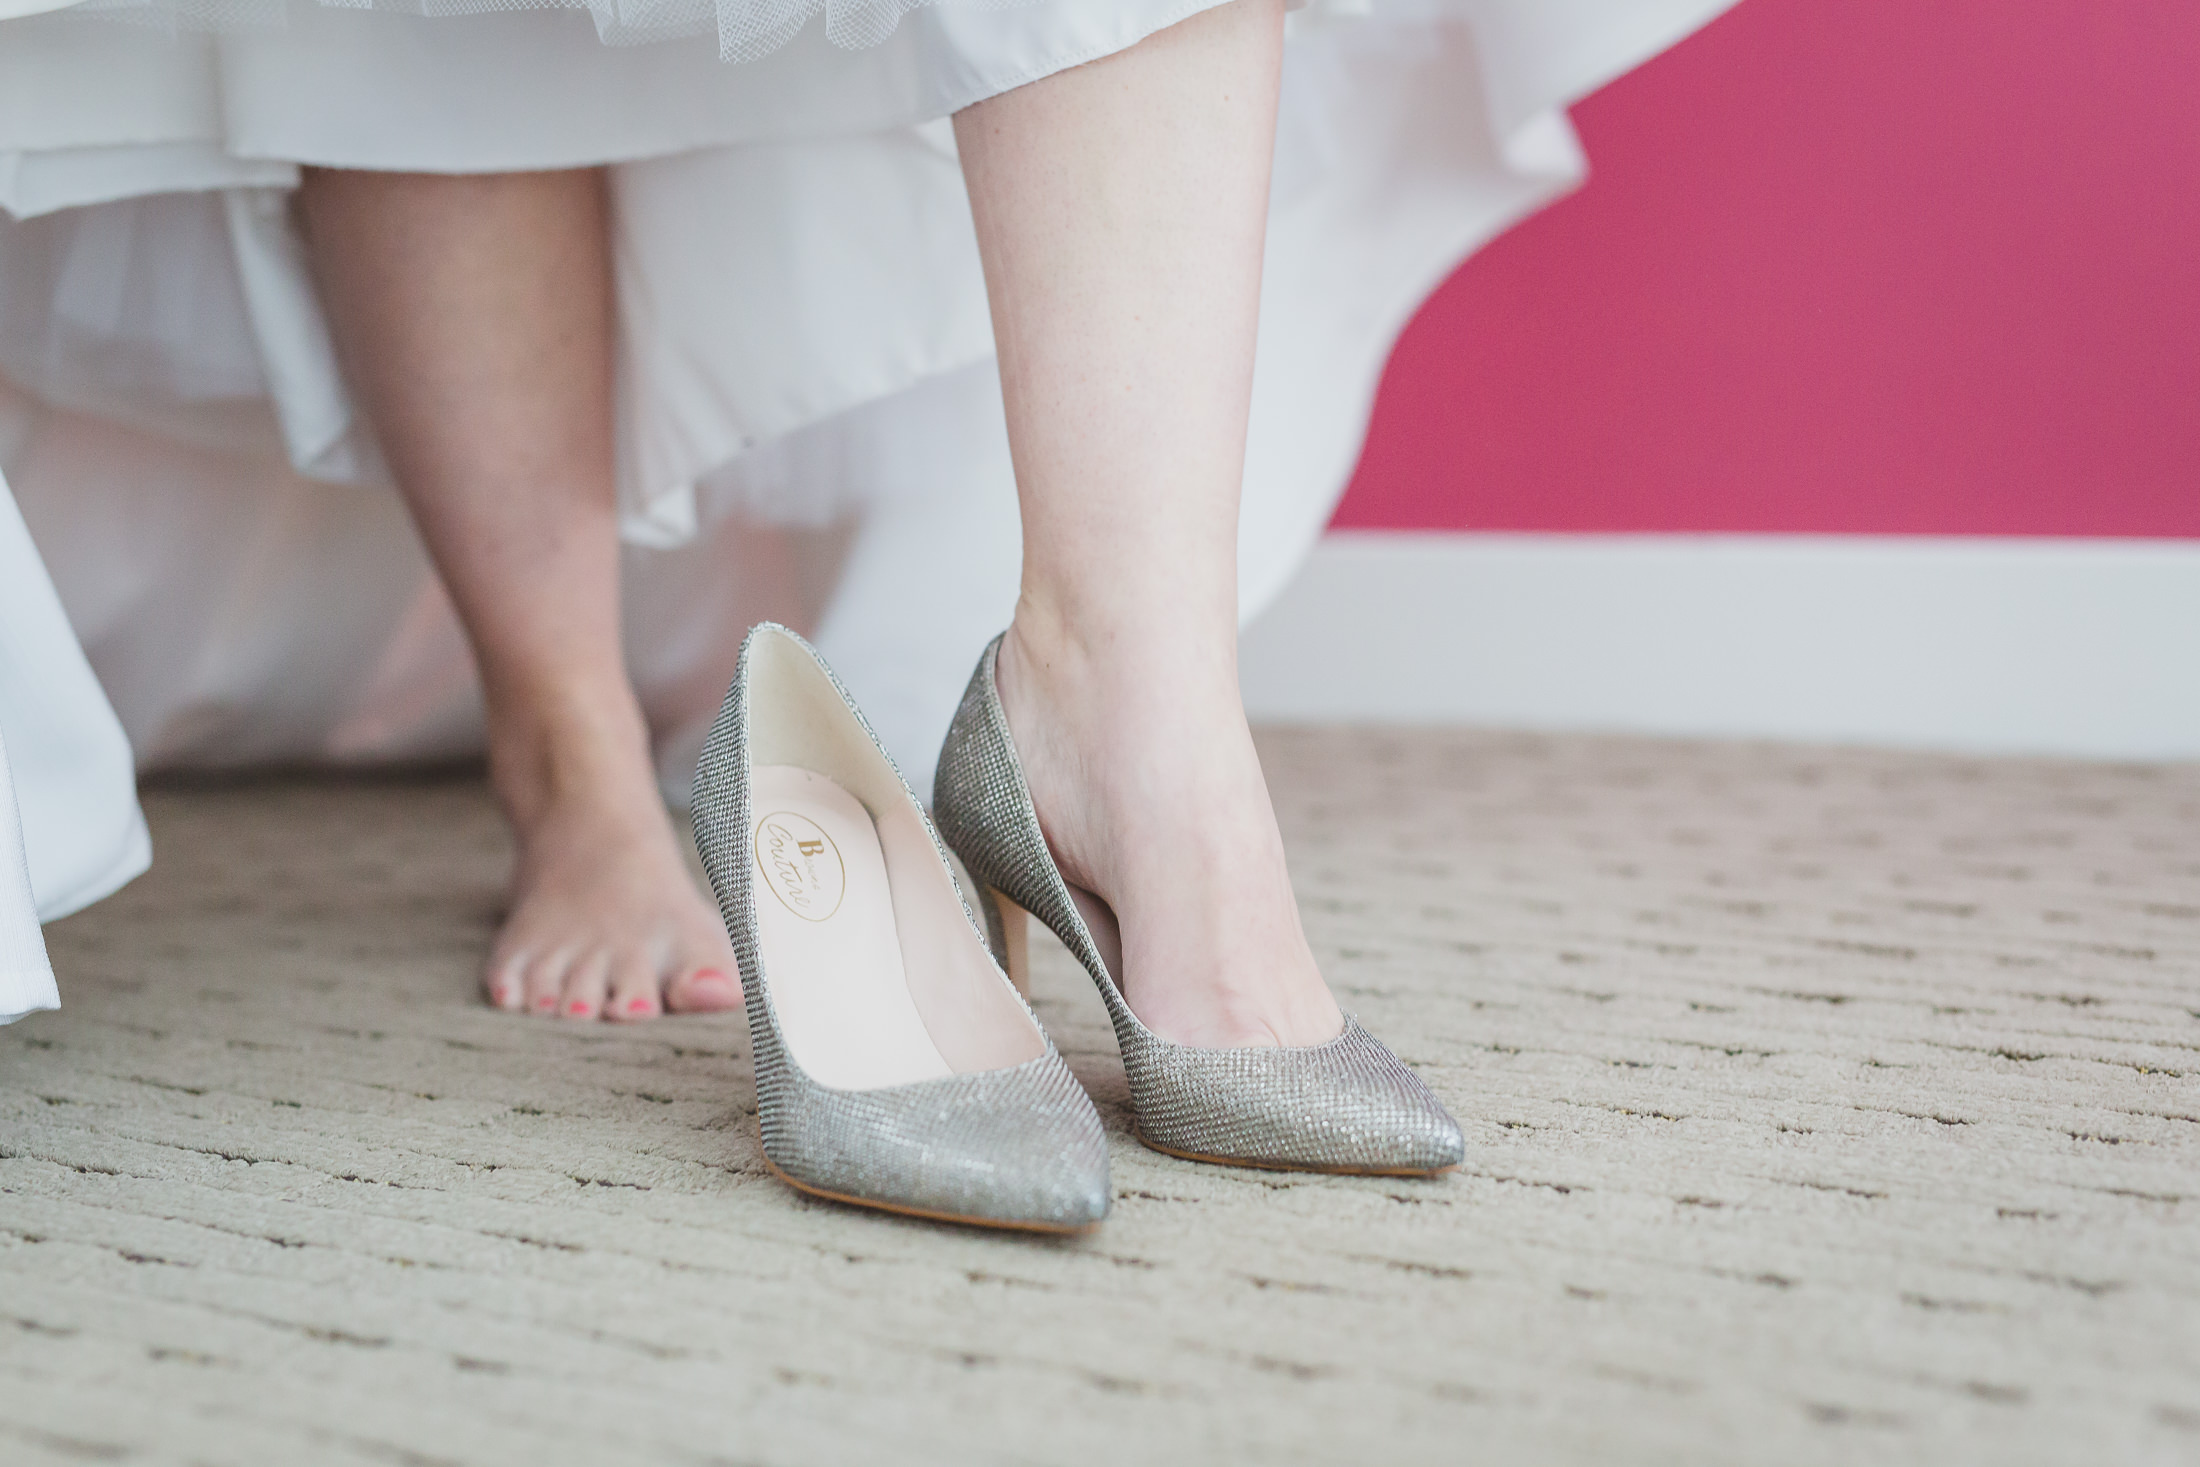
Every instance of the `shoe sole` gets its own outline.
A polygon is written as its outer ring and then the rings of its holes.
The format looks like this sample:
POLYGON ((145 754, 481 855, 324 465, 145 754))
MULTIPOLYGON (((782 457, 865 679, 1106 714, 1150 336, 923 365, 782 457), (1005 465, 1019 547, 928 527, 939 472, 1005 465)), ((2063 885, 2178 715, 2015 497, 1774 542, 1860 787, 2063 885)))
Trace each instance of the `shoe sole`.
POLYGON ((1334 1175, 1429 1178, 1445 1175, 1458 1169, 1457 1163, 1431 1169, 1409 1168, 1388 1168, 1340 1165, 1329 1166, 1261 1160, 1206 1154, 1183 1150, 1158 1143, 1134 1126, 1133 1134, 1138 1141, 1150 1150, 1179 1159, 1210 1165, 1274 1171, 1287 1171, 1334 1175))
POLYGON ((766 1155, 763 1159, 768 1170, 779 1180, 800 1193, 847 1205, 904 1217, 1012 1232, 1025 1232, 1056 1236, 1081 1236, 1095 1231, 1100 1225, 1099 1221, 1081 1225, 1067 1225, 1030 1221, 1010 1221, 916 1208, 837 1192, 795 1179, 778 1166, 766 1155))

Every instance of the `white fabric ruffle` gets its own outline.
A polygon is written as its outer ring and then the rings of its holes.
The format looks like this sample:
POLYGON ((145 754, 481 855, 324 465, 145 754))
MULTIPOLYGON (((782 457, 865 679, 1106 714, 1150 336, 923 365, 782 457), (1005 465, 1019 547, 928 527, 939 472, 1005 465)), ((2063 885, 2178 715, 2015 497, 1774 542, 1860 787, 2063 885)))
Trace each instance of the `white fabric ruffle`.
POLYGON ((31 1013, 58 1008, 58 993, 44 943, 28 867, 28 857, 4 738, 0 738, 0 1026, 11 1023, 31 1013))
MULTIPOLYGON (((433 21, 300 4, 283 30, 171 36, 64 15, 0 23, 0 232, 0 460, 144 766, 430 757, 479 747, 479 710, 464 646, 337 374, 284 198, 299 162, 458 171, 613 162, 620 337, 618 402, 630 655, 674 792, 724 685, 742 628, 764 614, 812 629, 920 788, 971 661, 1014 604, 1018 534, 983 289, 946 111, 1123 44, 1211 0, 1047 0, 1008 11, 920 8, 867 51, 843 51, 818 24, 730 73, 707 42, 604 49, 587 17, 552 10, 433 21)), ((1265 604, 1318 536, 1355 462, 1378 377, 1399 328, 1463 256, 1583 175, 1564 106, 1716 14, 1726 0, 1391 0, 1363 18, 1300 25, 1288 49, 1241 541, 1245 610, 1265 604)))
POLYGON ((100 899, 144 870, 150 859, 150 842, 136 798, 131 749, 77 643, 4 478, 0 478, 0 1025, 58 1004, 39 925, 100 899))

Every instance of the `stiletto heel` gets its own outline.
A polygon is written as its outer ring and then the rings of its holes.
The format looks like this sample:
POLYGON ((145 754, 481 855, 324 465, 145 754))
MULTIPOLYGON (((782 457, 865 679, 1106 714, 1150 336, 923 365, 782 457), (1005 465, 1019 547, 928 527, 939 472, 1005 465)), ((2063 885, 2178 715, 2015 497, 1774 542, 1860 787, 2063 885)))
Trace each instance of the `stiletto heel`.
POLYGON ((935 809, 940 830, 976 879, 1019 915, 1028 912, 1046 924, 1087 969, 1110 1012, 1130 1087, 1140 1141, 1154 1149, 1195 1160, 1257 1167, 1381 1174, 1427 1174, 1450 1169, 1464 1158, 1464 1140, 1457 1125, 1418 1076, 1347 1014, 1341 1034, 1323 1045, 1280 1048, 1203 1049, 1175 1044, 1150 1031, 1131 1011, 1114 976, 1122 964, 1113 915, 1098 898, 1065 882, 1042 833, 995 682, 1000 638, 982 656, 943 747, 935 779, 935 809))
POLYGON ((997 925, 1000 932, 995 951, 1012 985, 1020 995, 1029 1001, 1029 914, 999 891, 989 887, 985 891, 985 899, 992 914, 991 925, 997 925))
POLYGON ((794 1187, 826 1197, 918 1216, 1043 1231, 1083 1231, 1102 1220, 1110 1204, 1105 1133, 1091 1103, 997 963, 948 852, 845 690, 806 641, 768 622, 745 639, 735 679, 699 760, 694 799, 695 834, 740 966, 752 1039, 762 1140, 767 1164, 794 1187))

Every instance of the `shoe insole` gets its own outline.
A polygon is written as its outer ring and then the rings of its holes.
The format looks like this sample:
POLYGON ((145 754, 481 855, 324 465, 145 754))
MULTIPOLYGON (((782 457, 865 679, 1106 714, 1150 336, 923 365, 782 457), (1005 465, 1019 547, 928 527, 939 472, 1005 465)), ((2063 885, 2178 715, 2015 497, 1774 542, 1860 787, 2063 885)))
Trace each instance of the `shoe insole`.
POLYGON ((768 988, 784 1041, 796 1063, 819 1084, 838 1089, 871 1089, 943 1077, 956 1073, 930 1035, 911 991, 895 911, 894 894, 878 831, 865 807, 830 778, 792 765, 761 765, 750 770, 758 937, 768 988))

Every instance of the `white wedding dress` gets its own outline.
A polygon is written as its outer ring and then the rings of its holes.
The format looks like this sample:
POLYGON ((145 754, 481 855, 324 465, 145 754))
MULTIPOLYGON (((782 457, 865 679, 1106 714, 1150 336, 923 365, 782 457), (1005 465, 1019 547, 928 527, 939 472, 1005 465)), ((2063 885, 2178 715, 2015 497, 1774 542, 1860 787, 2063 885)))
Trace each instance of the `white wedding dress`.
MULTIPOLYGON (((655 730, 666 789, 678 796, 746 625, 766 614, 812 629, 920 790, 972 659, 1010 613, 1018 575, 1013 487, 976 249, 946 116, 966 104, 1131 43, 1217 0, 589 0, 585 8, 514 9, 499 0, 404 0, 378 8, 300 0, 0 0, 0 132, 0 468, 141 768, 437 758, 478 750, 481 716, 469 656, 335 366, 286 199, 301 164, 460 172, 613 164, 620 474, 631 666, 655 730)), ((1286 61, 1241 544, 1245 611, 1272 597, 1320 533, 1356 459, 1379 372, 1404 321, 1468 252, 1583 176, 1565 106, 1703 23, 1732 0, 1360 0, 1298 11, 1286 61)), ((113 807, 127 771, 18 766, 22 808, 113 807)), ((31 923, 0 810, 0 956, 31 923)), ((0 675, 0 731, 17 753, 14 723, 42 691, 0 675)), ((109 884, 142 865, 142 825, 110 831, 109 884)), ((45 835, 26 817, 34 875, 45 835)))
POLYGON ((70 627, 4 480, 0 477, 0 1025, 59 1003, 39 924, 86 906, 143 871, 150 860, 150 840, 135 796, 131 749, 70 627))

